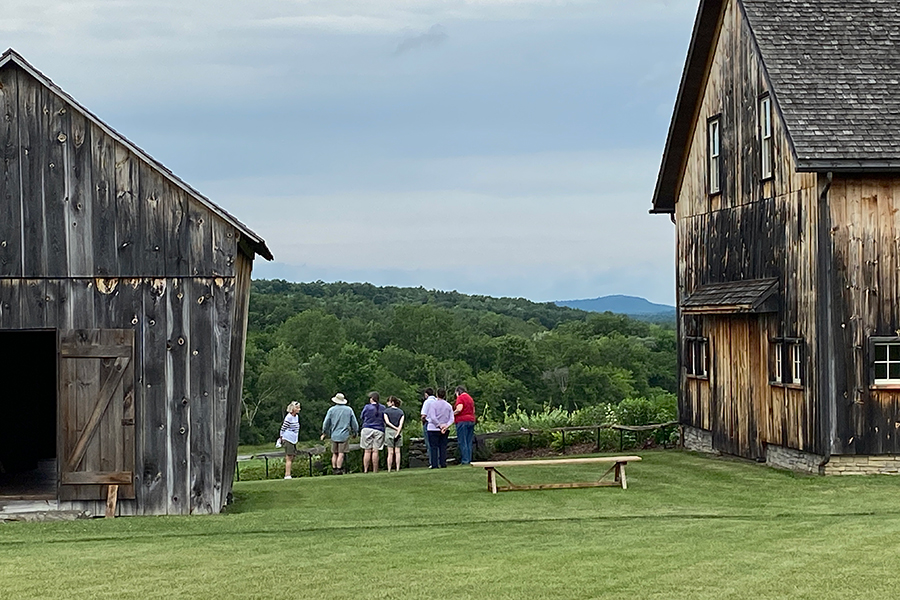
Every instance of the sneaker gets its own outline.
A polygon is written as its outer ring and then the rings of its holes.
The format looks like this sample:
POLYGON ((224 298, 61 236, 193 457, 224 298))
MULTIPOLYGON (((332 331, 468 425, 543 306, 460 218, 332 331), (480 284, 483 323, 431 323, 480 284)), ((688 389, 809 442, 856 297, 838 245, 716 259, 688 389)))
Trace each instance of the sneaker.
POLYGON ((290 475, 286 475, 284 478, 285 480, 292 479, 292 476, 290 475))

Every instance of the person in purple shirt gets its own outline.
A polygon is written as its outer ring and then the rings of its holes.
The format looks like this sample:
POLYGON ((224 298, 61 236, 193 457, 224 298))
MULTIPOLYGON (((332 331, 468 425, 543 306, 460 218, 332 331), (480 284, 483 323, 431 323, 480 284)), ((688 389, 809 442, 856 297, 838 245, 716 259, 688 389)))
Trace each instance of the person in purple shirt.
POLYGON ((429 444, 429 468, 446 468, 447 445, 449 436, 449 428, 454 422, 454 410, 445 398, 447 392, 443 389, 438 389, 436 398, 432 399, 423 406, 429 444))
POLYGON ((369 392, 368 397, 369 401, 360 414, 361 419, 360 446, 364 450, 363 461, 364 473, 369 472, 370 465, 373 473, 377 473, 379 468, 379 451, 384 445, 385 427, 384 418, 385 406, 379 403, 380 395, 376 392, 369 392))

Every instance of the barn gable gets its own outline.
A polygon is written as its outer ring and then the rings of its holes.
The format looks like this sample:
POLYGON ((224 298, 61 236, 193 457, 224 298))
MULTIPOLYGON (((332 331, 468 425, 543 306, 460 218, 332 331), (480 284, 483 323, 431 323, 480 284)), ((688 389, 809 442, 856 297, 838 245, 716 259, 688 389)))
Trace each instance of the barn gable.
POLYGON ((271 254, 262 239, 88 111, 10 49, 0 57, 0 113, 6 116, 2 124, 4 141, 0 193, 6 200, 0 220, 0 276, 32 277, 232 276, 236 251, 243 245, 245 253, 271 259, 271 254))
POLYGON ((732 3, 745 22, 762 61, 763 74, 770 87, 776 112, 784 123, 790 152, 798 171, 867 172, 900 172, 900 144, 895 133, 900 127, 900 7, 891 0, 863 0, 804 2, 793 0, 701 0, 654 195, 652 212, 673 213, 684 170, 687 150, 695 126, 726 10, 732 3))

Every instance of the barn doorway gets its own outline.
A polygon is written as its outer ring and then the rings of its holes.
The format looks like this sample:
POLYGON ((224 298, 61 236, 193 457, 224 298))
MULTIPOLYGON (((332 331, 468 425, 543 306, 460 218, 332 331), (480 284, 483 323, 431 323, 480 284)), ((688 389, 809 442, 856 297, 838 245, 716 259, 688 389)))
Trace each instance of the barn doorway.
POLYGON ((2 331, 0 335, 0 497, 28 499, 55 498, 58 480, 56 460, 57 456, 57 339, 55 331, 2 331))

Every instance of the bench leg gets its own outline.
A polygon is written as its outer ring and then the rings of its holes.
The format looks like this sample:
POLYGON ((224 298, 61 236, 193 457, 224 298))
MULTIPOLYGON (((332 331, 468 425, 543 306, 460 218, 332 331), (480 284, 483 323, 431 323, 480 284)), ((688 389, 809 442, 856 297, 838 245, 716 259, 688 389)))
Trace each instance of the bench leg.
POLYGON ((488 483, 488 491, 495 494, 497 493, 497 487, 495 471, 492 467, 486 467, 488 483))
POLYGON ((106 505, 105 518, 114 518, 117 503, 118 485, 108 485, 107 492, 107 500, 106 505))
POLYGON ((622 463, 620 469, 619 469, 621 480, 622 489, 625 490, 627 489, 627 481, 625 471, 625 463, 622 463))

